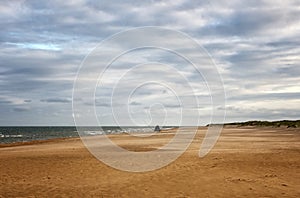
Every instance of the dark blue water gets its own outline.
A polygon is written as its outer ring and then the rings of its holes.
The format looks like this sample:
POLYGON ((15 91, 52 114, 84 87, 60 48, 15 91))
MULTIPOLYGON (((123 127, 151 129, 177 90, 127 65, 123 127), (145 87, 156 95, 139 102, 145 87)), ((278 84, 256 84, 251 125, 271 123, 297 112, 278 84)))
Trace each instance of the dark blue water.
POLYGON ((76 127, 0 127, 0 143, 24 142, 26 142, 36 140, 42 140, 59 138, 72 137, 78 137, 78 133, 77 132, 76 127))
MULTIPOLYGON (((46 126, 48 127, 0 127, 0 143, 26 142, 36 140, 43 140, 59 138, 79 137, 76 127, 46 126)), ((81 131, 84 131, 83 135, 102 135, 103 133, 108 134, 116 134, 125 132, 128 133, 145 133, 153 131, 154 127, 121 127, 123 128, 112 126, 108 126, 106 127, 102 127, 102 130, 99 129, 99 127, 81 127, 81 131)))

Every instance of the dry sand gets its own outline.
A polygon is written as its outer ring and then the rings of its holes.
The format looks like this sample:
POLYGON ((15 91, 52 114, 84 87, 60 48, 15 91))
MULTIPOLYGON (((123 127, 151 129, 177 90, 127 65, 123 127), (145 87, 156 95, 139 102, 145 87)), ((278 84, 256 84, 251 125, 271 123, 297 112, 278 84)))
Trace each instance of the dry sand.
MULTIPOLYGON (((79 139, 63 139, 32 143, 24 145, 20 144, 1 146, 0 151, 0 197, 300 197, 300 129, 274 128, 246 128, 226 127, 214 148, 205 158, 198 158, 198 151, 206 129, 199 130, 197 136, 186 152, 174 162, 158 170, 144 173, 132 173, 116 170, 102 163, 92 156, 83 145, 79 139)), ((126 135, 118 135, 110 136, 113 140, 123 147, 133 151, 150 150, 159 146, 171 137, 167 134, 152 136, 150 141, 141 141, 126 135)))

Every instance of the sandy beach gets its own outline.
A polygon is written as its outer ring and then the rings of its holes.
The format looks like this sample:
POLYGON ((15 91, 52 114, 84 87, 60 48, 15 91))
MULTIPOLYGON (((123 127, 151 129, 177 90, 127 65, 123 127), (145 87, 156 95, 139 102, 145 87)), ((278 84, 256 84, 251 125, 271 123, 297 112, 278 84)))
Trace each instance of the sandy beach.
MULTIPOLYGON (((32 143, 4 145, 0 145, 0 197, 300 197, 300 129, 287 128, 257 127, 228 127, 224 128, 220 138, 212 151, 202 159, 198 157, 199 148, 204 136, 206 128, 199 129, 196 137, 186 152, 174 162, 158 170, 142 173, 133 173, 116 170, 104 164, 91 155, 79 138, 38 141, 32 143)), ((152 141, 145 141, 126 135, 111 135, 111 139, 124 148, 135 151, 152 150, 162 145, 173 136, 169 133, 163 133, 148 138, 152 141)))

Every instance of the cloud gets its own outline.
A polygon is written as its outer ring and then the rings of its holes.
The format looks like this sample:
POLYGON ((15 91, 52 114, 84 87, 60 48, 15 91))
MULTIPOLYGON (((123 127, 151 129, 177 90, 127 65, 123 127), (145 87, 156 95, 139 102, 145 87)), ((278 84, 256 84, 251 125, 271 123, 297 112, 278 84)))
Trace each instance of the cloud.
POLYGON ((240 95, 232 96, 227 98, 229 101, 234 100, 239 101, 243 101, 245 100, 255 102, 253 101, 257 101, 270 100, 268 101, 277 100, 282 100, 288 98, 291 100, 294 99, 299 99, 300 97, 300 93, 298 92, 292 93, 285 92, 281 93, 264 93, 250 94, 244 95, 238 94, 240 95))
POLYGON ((43 99, 39 100, 42 102, 51 103, 69 103, 72 101, 70 99, 62 98, 49 98, 47 99, 43 99))
POLYGON ((0 104, 11 104, 11 102, 10 101, 2 100, 1 99, 0 104))
MULTIPOLYGON (((0 3, 0 25, 5 28, 0 33, 0 109, 6 117, 0 120, 0 125, 36 124, 73 125, 71 102, 73 83, 78 69, 82 61, 99 42, 117 32, 140 26, 160 26, 182 31, 193 38, 208 51, 219 69, 223 79, 229 107, 227 117, 231 121, 249 119, 269 119, 285 117, 297 118, 299 110, 300 68, 299 10, 300 2, 291 0, 283 1, 230 1, 226 2, 218 0, 204 1, 173 0, 165 1, 95 1, 91 0, 61 1, 31 1, 22 0, 18 1, 4 1, 0 3), (28 118, 22 118, 17 112, 26 112, 28 118), (288 107, 294 107, 294 111, 288 107), (30 110, 26 105, 30 105, 30 110)), ((113 104, 116 108, 122 108, 133 88, 144 80, 162 80, 175 89, 177 95, 187 102, 195 92, 200 104, 185 103, 184 107, 196 107, 201 110, 208 109, 211 103, 208 89, 205 84, 205 79, 181 58, 169 52, 156 49, 143 49, 126 54, 113 63, 103 78, 100 86, 96 88, 96 106, 101 109, 101 114, 105 115, 110 113, 110 105, 113 87, 119 81, 114 97, 113 104), (126 76, 122 76, 131 66, 154 61, 169 65, 173 70, 154 64, 131 72, 126 76), (179 75, 183 75, 194 88, 193 93, 179 75)), ((176 110, 178 101, 165 86, 141 86, 138 91, 132 95, 131 105, 136 110, 144 111, 143 107, 160 102, 170 109, 176 110)), ((200 53, 167 35, 163 35, 161 39, 153 40, 157 45, 166 42, 195 57, 200 53)), ((110 47, 109 51, 129 44, 137 43, 144 39, 151 39, 151 31, 140 37, 133 35, 122 42, 110 47)), ((96 69, 105 62, 95 57, 92 69, 96 69)), ((88 107, 94 104, 83 97, 81 102, 88 107)), ((210 74, 210 68, 203 67, 201 73, 210 74)), ((89 87, 92 79, 85 79, 85 87, 89 87)), ((112 120, 106 119, 107 125, 111 124, 112 120)), ((204 117, 210 117, 205 111, 204 117)))
POLYGON ((167 104, 165 105, 164 106, 164 107, 169 108, 182 108, 180 105, 176 104, 167 104))
POLYGON ((13 110, 15 112, 25 112, 30 110, 30 108, 28 107, 14 107, 13 110))
POLYGON ((98 102, 96 102, 96 106, 103 107, 111 107, 112 105, 108 103, 98 102))
POLYGON ((138 106, 143 104, 135 101, 131 102, 130 105, 138 106))
POLYGON ((5 96, 1 96, 0 99, 0 104, 18 105, 21 105, 26 103, 29 102, 28 99, 24 99, 16 97, 5 96))

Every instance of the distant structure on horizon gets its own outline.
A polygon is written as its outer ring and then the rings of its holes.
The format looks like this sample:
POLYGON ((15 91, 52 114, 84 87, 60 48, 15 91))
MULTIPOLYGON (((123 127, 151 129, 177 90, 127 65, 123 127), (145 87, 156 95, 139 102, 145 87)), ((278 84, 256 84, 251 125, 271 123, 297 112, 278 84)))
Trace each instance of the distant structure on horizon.
POLYGON ((154 131, 159 132, 162 130, 160 129, 159 125, 155 125, 157 126, 155 127, 154 131))

